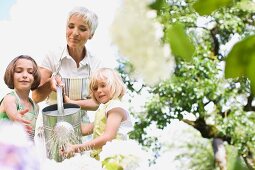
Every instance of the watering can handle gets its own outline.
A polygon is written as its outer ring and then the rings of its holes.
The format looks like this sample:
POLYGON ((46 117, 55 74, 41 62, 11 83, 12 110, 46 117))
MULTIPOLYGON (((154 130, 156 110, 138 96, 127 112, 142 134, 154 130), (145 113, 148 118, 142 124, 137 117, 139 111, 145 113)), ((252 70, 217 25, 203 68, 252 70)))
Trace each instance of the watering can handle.
POLYGON ((64 113, 63 100, 62 87, 61 86, 57 86, 57 105, 59 114, 63 115, 64 113))

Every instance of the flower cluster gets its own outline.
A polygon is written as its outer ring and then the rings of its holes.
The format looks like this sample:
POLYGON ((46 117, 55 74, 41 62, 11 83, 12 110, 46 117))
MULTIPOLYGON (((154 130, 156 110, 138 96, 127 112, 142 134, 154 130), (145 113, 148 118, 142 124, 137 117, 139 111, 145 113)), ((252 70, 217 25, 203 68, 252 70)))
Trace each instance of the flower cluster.
POLYGON ((115 139, 114 141, 108 142, 103 146, 102 151, 100 154, 100 160, 102 164, 105 169, 116 169, 118 168, 126 170, 148 169, 148 159, 149 157, 147 152, 143 150, 141 146, 135 141, 134 140, 130 140, 124 141, 115 139))
POLYGON ((66 169, 79 170, 101 170, 102 168, 101 162, 100 162, 86 154, 76 154, 74 157, 67 159, 61 162, 56 162, 55 160, 45 159, 45 160, 42 165, 42 170, 62 170, 66 169))
POLYGON ((17 169, 36 170, 40 170, 39 161, 33 144, 29 139, 28 135, 22 125, 14 122, 6 121, 0 121, 0 153, 0 169, 11 169, 15 170, 17 169))
POLYGON ((134 76, 138 78, 142 77, 147 84, 152 85, 159 82, 160 80, 165 79, 169 77, 173 71, 175 66, 174 60, 170 53, 170 49, 168 45, 162 44, 161 39, 163 35, 161 25, 157 23, 155 18, 156 14, 154 11, 149 10, 148 5, 146 1, 134 0, 124 0, 123 3, 122 8, 117 12, 116 17, 112 26, 112 37, 113 41, 118 48, 121 56, 127 57, 129 61, 133 64, 135 69, 134 76))

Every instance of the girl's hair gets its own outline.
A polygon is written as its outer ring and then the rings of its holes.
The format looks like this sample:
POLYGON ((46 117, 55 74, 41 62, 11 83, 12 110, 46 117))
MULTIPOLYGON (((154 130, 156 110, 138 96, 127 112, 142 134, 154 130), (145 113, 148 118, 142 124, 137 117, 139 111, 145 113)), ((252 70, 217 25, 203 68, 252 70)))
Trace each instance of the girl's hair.
POLYGON ((4 75, 4 79, 5 83, 10 89, 14 89, 14 74, 16 66, 16 62, 20 59, 24 59, 32 61, 33 65, 33 72, 34 82, 32 83, 31 90, 32 90, 36 89, 39 85, 40 83, 41 77, 36 61, 31 57, 27 55, 21 55, 17 57, 16 57, 11 61, 7 67, 4 75))
POLYGON ((93 36, 98 25, 98 18, 96 14, 92 11, 91 11, 84 7, 76 7, 72 9, 69 13, 67 18, 67 22, 69 22, 70 18, 73 16, 79 16, 83 18, 86 23, 87 23, 89 28, 91 32, 91 36, 93 36))
POLYGON ((92 98, 98 103, 99 103, 96 99, 93 92, 98 86, 98 81, 101 80, 105 81, 106 85, 110 87, 110 94, 112 97, 112 99, 120 99, 124 96, 126 89, 124 82, 123 82, 121 77, 114 69, 108 68, 98 68, 91 76, 89 86, 90 93, 92 98))

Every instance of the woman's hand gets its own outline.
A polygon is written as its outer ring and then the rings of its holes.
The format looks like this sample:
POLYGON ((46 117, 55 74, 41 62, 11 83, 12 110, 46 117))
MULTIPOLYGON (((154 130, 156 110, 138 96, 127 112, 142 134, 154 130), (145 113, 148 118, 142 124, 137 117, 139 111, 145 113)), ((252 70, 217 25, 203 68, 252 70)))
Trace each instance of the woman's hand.
POLYGON ((57 75, 53 76, 51 78, 51 87, 52 91, 56 91, 57 87, 57 86, 61 86, 63 89, 64 91, 64 86, 65 86, 63 82, 62 81, 61 76, 57 75))

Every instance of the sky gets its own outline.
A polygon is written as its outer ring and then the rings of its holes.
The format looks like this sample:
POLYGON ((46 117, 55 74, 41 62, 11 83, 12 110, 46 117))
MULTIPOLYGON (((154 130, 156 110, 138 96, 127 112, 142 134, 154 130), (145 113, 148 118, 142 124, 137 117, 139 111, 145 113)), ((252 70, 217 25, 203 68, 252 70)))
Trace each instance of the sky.
POLYGON ((106 1, 102 0, 0 0, 0 42, 1 46, 0 51, 0 61, 1 65, 0 70, 0 98, 8 92, 8 88, 3 81, 4 72, 9 62, 15 57, 22 54, 26 54, 32 56, 39 64, 44 55, 49 49, 66 44, 65 37, 65 25, 68 12, 75 6, 84 6, 93 11, 98 15, 99 21, 98 27, 93 38, 87 42, 87 48, 95 55, 99 57, 104 61, 106 66, 113 67, 116 65, 116 58, 114 50, 111 46, 111 40, 109 32, 109 29, 114 18, 114 15, 116 10, 120 4, 120 0, 110 0, 106 1))
POLYGON ((1 3, 0 8, 0 20, 9 19, 9 11, 11 7, 16 1, 17 0, 0 0, 0 5, 1 3))

